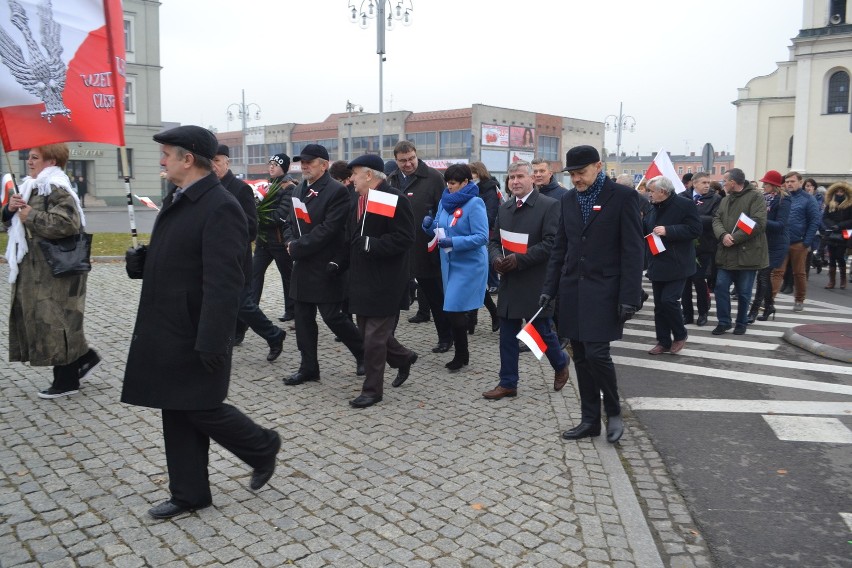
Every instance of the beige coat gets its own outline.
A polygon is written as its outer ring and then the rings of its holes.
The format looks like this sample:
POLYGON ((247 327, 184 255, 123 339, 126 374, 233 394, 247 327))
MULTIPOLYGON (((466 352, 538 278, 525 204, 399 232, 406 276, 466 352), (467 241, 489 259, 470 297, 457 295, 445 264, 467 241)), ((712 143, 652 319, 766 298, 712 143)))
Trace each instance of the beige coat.
MULTIPOLYGON (((64 189, 52 185, 51 195, 45 198, 34 193, 28 203, 33 209, 24 224, 29 232, 27 243, 29 251, 20 262, 17 280, 12 286, 9 325, 9 361, 29 361, 32 366, 53 366, 70 364, 86 353, 88 349, 83 327, 87 274, 60 278, 54 278, 38 244, 41 239, 58 239, 76 234, 80 229, 80 218, 73 197, 64 189)), ((8 212, 4 210, 4 218, 9 218, 8 212)))

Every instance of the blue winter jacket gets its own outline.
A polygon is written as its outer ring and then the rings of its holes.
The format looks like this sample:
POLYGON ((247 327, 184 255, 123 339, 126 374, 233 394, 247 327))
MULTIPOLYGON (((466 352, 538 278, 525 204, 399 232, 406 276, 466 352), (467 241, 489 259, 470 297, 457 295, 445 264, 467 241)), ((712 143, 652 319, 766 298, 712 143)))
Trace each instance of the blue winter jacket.
POLYGON ((809 245, 812 243, 821 221, 821 215, 818 203, 815 198, 802 188, 790 193, 791 199, 791 207, 787 226, 790 245, 803 242, 809 245))

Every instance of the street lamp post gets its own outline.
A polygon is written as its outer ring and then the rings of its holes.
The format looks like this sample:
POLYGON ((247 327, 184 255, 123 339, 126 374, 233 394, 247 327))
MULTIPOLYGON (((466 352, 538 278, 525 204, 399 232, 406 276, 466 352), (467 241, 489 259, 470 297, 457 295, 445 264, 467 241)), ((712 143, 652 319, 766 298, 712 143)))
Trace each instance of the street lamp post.
POLYGON ((379 156, 383 158, 383 128, 384 124, 383 109, 383 64, 385 60, 385 30, 392 31, 394 27, 394 20, 402 21, 403 25, 407 26, 411 24, 413 8, 412 0, 397 0, 394 5, 392 0, 362 0, 358 9, 350 0, 349 7, 349 19, 351 23, 358 23, 362 29, 367 29, 369 25, 369 19, 377 19, 377 53, 379 57, 379 125, 378 129, 379 145, 379 156), (389 12, 385 10, 387 5, 389 12))
POLYGON ((240 103, 233 103, 227 107, 227 118, 229 122, 233 117, 230 107, 237 107, 238 116, 241 120, 242 136, 242 155, 244 162, 243 179, 248 179, 248 164, 247 141, 247 122, 251 120, 250 113, 253 107, 255 110, 255 120, 260 119, 260 115, 261 109, 257 104, 253 103, 245 104, 245 92, 243 88, 240 103))
POLYGON ((347 99, 346 108, 348 115, 348 120, 346 124, 348 127, 348 138, 346 150, 346 156, 347 162, 352 160, 351 154, 352 152, 352 112, 355 110, 356 106, 358 107, 358 113, 363 112, 363 106, 357 105, 356 105, 348 100, 347 99))
POLYGON ((635 131, 636 122, 635 118, 629 115, 623 115, 623 102, 620 103, 618 116, 614 115, 608 115, 605 119, 605 128, 608 132, 611 128, 611 119, 612 121, 612 127, 615 131, 617 136, 616 147, 617 151, 616 160, 616 177, 619 173, 621 153, 620 152, 622 133, 626 128, 631 132, 635 131))

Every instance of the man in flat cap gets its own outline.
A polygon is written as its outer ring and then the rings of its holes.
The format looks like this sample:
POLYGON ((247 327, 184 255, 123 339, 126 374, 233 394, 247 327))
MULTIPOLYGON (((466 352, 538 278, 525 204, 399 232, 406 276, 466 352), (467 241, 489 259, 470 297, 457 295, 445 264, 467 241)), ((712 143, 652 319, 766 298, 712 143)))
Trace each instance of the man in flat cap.
POLYGON ((286 332, 275 325, 269 320, 254 300, 251 289, 252 257, 252 243, 257 237, 257 210, 252 189, 244 182, 236 178, 229 168, 229 147, 220 143, 212 163, 213 170, 220 182, 238 201, 247 219, 248 235, 242 267, 245 280, 242 293, 235 339, 235 345, 241 343, 247 328, 251 328, 254 332, 267 341, 269 352, 266 359, 272 363, 282 352, 286 332))
POLYGON ((363 345, 359 331, 341 310, 345 289, 338 262, 341 258, 341 252, 346 246, 345 225, 351 208, 349 191, 340 183, 332 179, 328 172, 329 156, 325 147, 317 144, 307 144, 293 160, 301 163, 303 182, 293 191, 293 205, 284 236, 287 250, 294 262, 290 292, 294 300, 296 337, 301 359, 299 370, 283 380, 285 385, 292 386, 319 379, 317 310, 331 331, 344 343, 356 359, 356 375, 364 375, 363 356, 363 345))
POLYGON ((615 369, 610 354, 610 342, 622 338, 624 323, 631 318, 640 305, 644 247, 638 204, 634 189, 614 183, 604 174, 598 150, 583 144, 567 151, 565 172, 569 172, 574 187, 561 200, 561 221, 549 262, 540 300, 540 306, 547 306, 558 293, 559 299, 559 335, 570 338, 580 394, 582 418, 579 425, 563 433, 563 438, 571 440, 599 436, 601 429, 601 394, 608 419, 607 440, 612 443, 620 439, 623 429, 615 369))
POLYGON ((243 287, 242 268, 248 236, 245 217, 237 200, 224 189, 211 169, 218 144, 213 133, 198 126, 182 126, 153 136, 161 145, 161 165, 175 189, 166 196, 144 257, 128 253, 128 275, 142 279, 140 302, 127 361, 121 398, 123 403, 161 409, 171 498, 149 510, 150 517, 165 519, 212 504, 207 468, 210 439, 214 440, 254 469, 248 487, 257 491, 272 477, 281 440, 275 431, 260 427, 237 409, 223 402, 228 393, 233 335, 243 287))
POLYGON ((349 403, 356 408, 365 408, 382 400, 385 364, 399 369, 393 387, 401 386, 409 376, 411 366, 417 359, 417 354, 402 345, 394 336, 400 309, 408 309, 408 288, 410 251, 415 239, 414 221, 411 205, 400 191, 388 185, 383 171, 384 163, 378 155, 363 155, 349 163, 358 199, 357 206, 350 216, 347 231, 349 246, 349 308, 356 316, 364 344, 364 364, 366 375, 360 395, 349 403))

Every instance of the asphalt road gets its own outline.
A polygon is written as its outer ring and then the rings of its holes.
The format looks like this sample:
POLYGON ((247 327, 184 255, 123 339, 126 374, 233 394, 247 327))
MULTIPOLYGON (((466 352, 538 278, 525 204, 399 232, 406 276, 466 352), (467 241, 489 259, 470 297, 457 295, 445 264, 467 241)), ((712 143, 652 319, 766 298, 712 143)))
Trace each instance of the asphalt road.
POLYGON ((825 272, 812 276, 804 313, 792 313, 792 296, 779 295, 777 320, 751 325, 746 336, 711 336, 716 314, 713 310, 707 327, 688 326, 690 337, 682 354, 653 356, 646 353, 655 344, 652 305, 646 305, 637 319, 628 323, 623 341, 614 344, 613 355, 619 367, 622 395, 653 441, 674 478, 711 549, 716 564, 723 567, 852 566, 852 367, 822 358, 787 343, 780 337, 787 328, 805 323, 852 322, 852 289, 827 291, 825 272))

